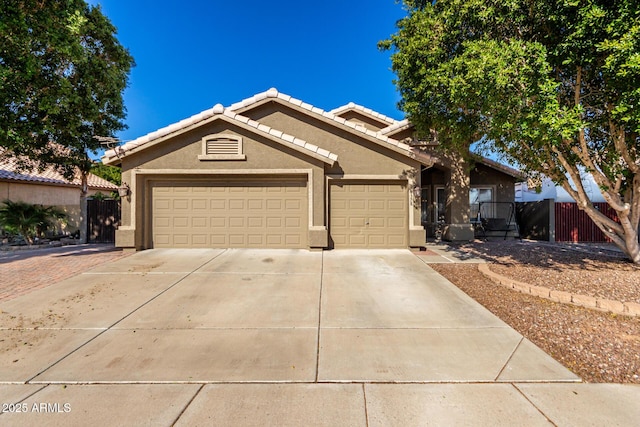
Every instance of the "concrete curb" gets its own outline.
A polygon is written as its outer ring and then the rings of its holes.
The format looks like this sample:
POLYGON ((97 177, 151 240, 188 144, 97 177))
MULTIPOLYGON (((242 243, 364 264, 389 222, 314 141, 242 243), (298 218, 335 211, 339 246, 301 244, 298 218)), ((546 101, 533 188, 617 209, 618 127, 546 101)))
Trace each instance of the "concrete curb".
POLYGON ((602 299, 594 297, 554 290, 544 287, 531 285, 511 279, 491 271, 488 264, 478 264, 478 269, 483 275, 499 285, 516 290, 520 292, 543 298, 551 301, 578 306, 590 309, 613 313, 618 315, 633 316, 640 316, 640 304, 633 302, 622 302, 614 300, 602 299))

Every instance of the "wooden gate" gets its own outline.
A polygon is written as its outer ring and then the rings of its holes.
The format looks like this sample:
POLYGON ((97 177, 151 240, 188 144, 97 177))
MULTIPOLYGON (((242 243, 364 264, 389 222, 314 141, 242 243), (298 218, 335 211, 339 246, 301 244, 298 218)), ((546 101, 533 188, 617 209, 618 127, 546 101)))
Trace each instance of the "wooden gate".
POLYGON ((88 242, 93 243, 115 243, 115 231, 120 221, 120 205, 119 201, 110 199, 106 200, 87 199, 87 224, 88 228, 87 233, 88 242))

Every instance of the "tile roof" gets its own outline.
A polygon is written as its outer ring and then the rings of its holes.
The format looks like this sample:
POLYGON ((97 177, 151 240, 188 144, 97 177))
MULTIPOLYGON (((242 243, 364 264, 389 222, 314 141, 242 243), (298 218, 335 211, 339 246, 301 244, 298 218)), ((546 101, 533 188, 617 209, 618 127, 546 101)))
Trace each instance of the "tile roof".
POLYGON ((390 117, 386 116, 371 109, 354 103, 350 102, 343 106, 334 109, 329 112, 335 115, 339 115, 344 112, 351 111, 357 111, 364 114, 374 118, 382 122, 385 122, 392 125, 398 122, 398 121, 390 117))
POLYGON ((306 153, 318 158, 332 165, 339 158, 336 154, 296 137, 277 130, 234 112, 230 108, 226 108, 219 103, 212 108, 178 122, 136 139, 128 142, 117 148, 118 154, 113 149, 106 152, 104 157, 108 162, 113 161, 118 157, 141 146, 148 144, 170 135, 179 133, 192 126, 208 120, 212 121, 218 118, 225 119, 247 128, 251 128, 255 132, 264 134, 275 140, 300 152, 306 153))
MULTIPOLYGON (((0 180, 16 181, 34 183, 80 187, 81 183, 81 179, 78 174, 72 181, 67 179, 52 167, 48 167, 42 171, 38 171, 37 169, 23 170, 19 167, 17 159, 5 156, 0 156, 0 180)), ((117 190, 118 186, 108 181, 93 174, 88 174, 88 188, 95 190, 103 190, 112 191, 117 190)))
MULTIPOLYGON (((223 117, 227 119, 264 133, 284 144, 314 155, 332 164, 337 160, 337 155, 308 142, 269 127, 242 115, 241 110, 250 108, 260 103, 274 100, 304 110, 309 114, 316 115, 336 125, 348 128, 355 133, 366 137, 380 145, 401 153, 417 160, 424 164, 432 164, 434 159, 404 143, 355 123, 350 122, 343 118, 280 92, 274 88, 264 91, 226 107, 218 104, 212 108, 128 142, 116 148, 117 152, 113 149, 105 152, 103 162, 108 164, 117 162, 118 158, 140 147, 157 142, 166 137, 179 134, 196 125, 223 117)), ((387 120, 393 120, 395 125, 397 121, 387 118, 387 120)))
POLYGON ((409 119, 404 119, 400 121, 397 121, 391 125, 382 129, 378 130, 380 134, 385 135, 393 134, 394 132, 406 129, 413 125, 407 120, 409 119))
MULTIPOLYGON (((366 135, 380 145, 393 149, 411 157, 416 158, 416 154, 409 145, 388 137, 378 132, 373 131, 361 125, 347 121, 347 120, 331 112, 327 112, 321 109, 285 94, 280 93, 277 89, 272 88, 267 91, 260 93, 231 105, 228 109, 232 111, 237 111, 251 107, 266 100, 276 100, 305 110, 309 113, 318 115, 338 125, 346 126, 356 133, 366 135)), ((418 157, 418 161, 423 161, 418 157)))

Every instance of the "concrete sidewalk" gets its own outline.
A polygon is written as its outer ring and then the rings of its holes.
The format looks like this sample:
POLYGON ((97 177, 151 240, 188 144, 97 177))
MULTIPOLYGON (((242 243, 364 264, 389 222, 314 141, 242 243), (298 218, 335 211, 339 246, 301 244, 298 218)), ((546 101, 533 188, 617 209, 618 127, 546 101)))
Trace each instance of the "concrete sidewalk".
POLYGON ((424 260, 405 250, 312 252, 289 250, 154 250, 137 253, 13 300, 0 303, 0 395, 5 406, 0 423, 27 425, 140 425, 430 425, 470 424, 477 425, 633 425, 640 417, 640 386, 582 384, 581 380, 428 267, 424 260))

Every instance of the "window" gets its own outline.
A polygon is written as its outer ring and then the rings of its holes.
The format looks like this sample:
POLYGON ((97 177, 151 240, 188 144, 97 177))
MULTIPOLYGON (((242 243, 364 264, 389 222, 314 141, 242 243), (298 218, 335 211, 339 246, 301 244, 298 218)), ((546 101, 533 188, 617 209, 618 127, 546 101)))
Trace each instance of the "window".
POLYGON ((197 158, 200 160, 246 160, 246 156, 243 152, 243 147, 242 138, 236 135, 226 134, 217 134, 215 135, 209 135, 202 138, 202 154, 197 158))
MULTIPOLYGON (((470 216, 474 219, 478 217, 478 213, 479 207, 481 202, 493 202, 493 188, 489 187, 475 187, 470 189, 469 195, 470 207, 470 216)), ((494 217, 494 206, 491 204, 485 204, 482 208, 481 216, 485 218, 489 218, 494 217)))
MULTIPOLYGON (((446 201, 446 191, 444 187, 439 186, 435 188, 435 203, 432 210, 429 199, 425 198, 423 192, 422 218, 423 222, 443 222, 445 217, 446 201)), ((494 187, 472 187, 469 193, 470 218, 474 219, 477 218, 479 206, 481 202, 493 202, 494 187)), ((482 217, 493 217, 495 208, 493 204, 487 204, 482 207, 482 217)))
POLYGON ((445 218, 446 202, 446 192, 444 187, 436 187, 436 217, 434 218, 435 222, 444 222, 445 218))
POLYGON ((425 187, 422 187, 421 196, 421 223, 424 225, 431 222, 432 212, 430 189, 429 185, 425 187))

